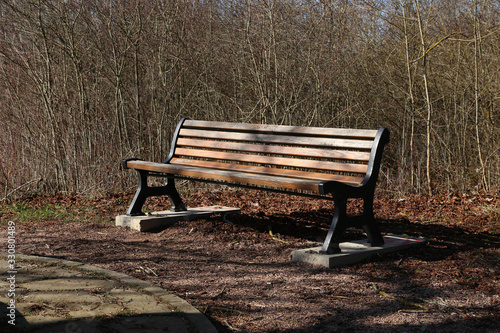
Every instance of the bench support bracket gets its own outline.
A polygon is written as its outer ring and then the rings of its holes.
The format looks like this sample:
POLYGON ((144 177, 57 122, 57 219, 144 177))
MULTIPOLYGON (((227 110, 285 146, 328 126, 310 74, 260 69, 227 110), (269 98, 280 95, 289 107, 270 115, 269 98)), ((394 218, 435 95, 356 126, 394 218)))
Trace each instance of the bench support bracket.
POLYGON ((364 210, 361 215, 351 216, 347 215, 347 198, 335 198, 334 201, 335 206, 333 219, 331 225, 320 252, 322 254, 333 254, 341 252, 339 245, 342 240, 342 235, 348 227, 363 227, 367 235, 370 246, 381 246, 385 243, 374 218, 373 207, 373 197, 363 198, 364 210))
POLYGON ((148 186, 148 181, 149 172, 142 170, 137 170, 139 177, 139 183, 137 191, 127 212, 127 216, 137 216, 146 215, 142 212, 142 208, 145 202, 148 197, 167 195, 172 203, 171 211, 185 211, 187 210, 175 186, 174 177, 166 177, 165 185, 161 186, 148 186))

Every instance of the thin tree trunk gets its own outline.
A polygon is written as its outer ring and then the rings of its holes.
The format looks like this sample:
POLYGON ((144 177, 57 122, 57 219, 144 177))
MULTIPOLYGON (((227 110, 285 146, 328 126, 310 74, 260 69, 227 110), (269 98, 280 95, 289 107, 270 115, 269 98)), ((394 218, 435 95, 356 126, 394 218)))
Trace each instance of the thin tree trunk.
POLYGON ((423 78, 424 84, 426 105, 427 109, 426 130, 426 167, 427 189, 429 194, 432 194, 432 189, 430 172, 431 166, 431 136, 432 114, 432 107, 429 92, 427 76, 427 56, 426 47, 423 29, 422 22, 420 14, 420 8, 419 1, 415 0, 416 7, 417 19, 419 29, 421 45, 422 52, 423 72, 423 78))
POLYGON ((479 68, 480 46, 480 38, 479 23, 477 9, 477 0, 474 0, 473 2, 474 10, 473 8, 474 14, 474 77, 475 85, 474 83, 475 97, 475 121, 476 143, 478 152, 478 156, 480 164, 481 174, 481 180, 483 184, 485 190, 489 191, 488 183, 486 179, 485 168, 484 159, 483 161, 482 153, 480 137, 479 128, 479 102, 480 98, 479 93, 479 68))
MULTIPOLYGON (((408 94, 410 98, 410 103, 409 112, 411 119, 410 141, 409 148, 410 153, 409 157, 410 175, 410 183, 412 190, 414 187, 414 167, 413 163, 414 149, 413 145, 414 143, 414 105, 413 82, 411 70, 411 62, 409 52, 409 45, 408 32, 406 10, 405 11, 406 1, 402 1, 401 4, 402 5, 404 29, 405 43, 406 66, 408 77, 408 94)), ((406 116, 405 118, 405 124, 406 122, 406 116)))

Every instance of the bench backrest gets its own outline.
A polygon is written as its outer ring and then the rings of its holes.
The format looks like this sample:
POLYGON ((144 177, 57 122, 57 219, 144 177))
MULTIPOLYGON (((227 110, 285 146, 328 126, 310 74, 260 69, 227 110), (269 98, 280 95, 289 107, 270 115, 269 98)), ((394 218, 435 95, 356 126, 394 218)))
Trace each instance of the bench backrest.
POLYGON ((378 174, 380 159, 377 155, 381 155, 384 144, 388 141, 388 133, 387 129, 369 130, 287 126, 205 121, 182 119, 177 128, 169 157, 164 163, 202 167, 224 170, 238 171, 322 181, 333 180, 351 184, 363 184, 374 172, 378 174))

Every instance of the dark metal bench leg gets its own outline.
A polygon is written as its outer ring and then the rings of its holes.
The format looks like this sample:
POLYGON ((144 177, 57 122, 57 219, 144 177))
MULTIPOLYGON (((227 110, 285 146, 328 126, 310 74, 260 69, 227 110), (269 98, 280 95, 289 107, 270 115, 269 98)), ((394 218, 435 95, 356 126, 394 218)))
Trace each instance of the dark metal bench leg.
POLYGON ((147 173, 138 171, 139 179, 139 184, 137 190, 129 208, 126 214, 130 216, 134 216, 145 215, 142 211, 142 207, 144 204, 148 196, 147 193, 147 173))
POLYGON ((342 239, 342 235, 347 227, 347 216, 346 212, 347 204, 347 200, 343 199, 336 199, 334 202, 334 214, 332 222, 329 230, 321 250, 320 251, 321 254, 333 254, 341 252, 339 245, 342 239))
POLYGON ((148 186, 147 181, 149 175, 147 171, 137 170, 139 177, 139 183, 137 191, 127 212, 127 215, 132 216, 146 215, 142 212, 142 208, 145 202, 148 197, 167 195, 172 203, 172 207, 171 210, 176 211, 185 211, 187 210, 175 186, 174 178, 167 178, 164 186, 158 186, 152 187, 148 186))
POLYGON ((372 246, 381 246, 384 244, 384 240, 376 223, 374 218, 373 205, 373 197, 364 198, 364 210, 361 215, 353 216, 347 216, 347 199, 335 199, 334 204, 335 204, 333 220, 321 250, 320 251, 321 254, 333 254, 341 252, 339 245, 342 239, 343 234, 348 227, 358 227, 363 226, 368 238, 368 243, 372 246))
POLYGON ((180 211, 187 211, 187 209, 175 186, 175 179, 173 178, 167 178, 164 187, 166 189, 166 193, 165 193, 169 198, 172 204, 171 209, 173 211, 179 212, 180 211))
POLYGON ((368 243, 372 246, 381 246, 384 244, 384 240, 378 227, 374 217, 373 204, 373 197, 364 198, 364 213, 363 211, 364 222, 363 227, 367 235, 368 239, 368 243))

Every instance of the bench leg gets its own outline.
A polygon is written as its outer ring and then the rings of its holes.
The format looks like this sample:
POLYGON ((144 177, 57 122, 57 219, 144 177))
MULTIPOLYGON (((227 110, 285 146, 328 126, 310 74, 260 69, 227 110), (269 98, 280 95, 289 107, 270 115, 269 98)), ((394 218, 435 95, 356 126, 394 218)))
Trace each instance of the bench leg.
POLYGON ((147 180, 149 175, 147 171, 140 170, 136 170, 139 175, 139 183, 137 191, 127 212, 127 215, 132 216, 146 215, 142 212, 142 208, 145 202, 148 197, 167 195, 172 203, 171 211, 185 211, 187 210, 175 186, 174 178, 167 178, 164 186, 153 186, 155 187, 148 186, 147 180))
POLYGON ((333 220, 321 250, 320 251, 321 254, 333 254, 342 252, 339 246, 342 239, 342 235, 348 227, 363 227, 367 235, 370 246, 381 246, 385 243, 374 218, 373 205, 373 197, 364 198, 364 210, 361 215, 353 216, 347 216, 347 199, 335 199, 334 204, 335 204, 333 220))
POLYGON ((372 246, 381 246, 384 244, 384 240, 378 227, 374 217, 373 204, 373 196, 368 198, 364 198, 363 226, 368 238, 368 243, 372 246))
POLYGON ((334 214, 332 222, 330 228, 328 232, 321 250, 320 251, 321 254, 333 254, 341 252, 339 245, 342 238, 342 235, 347 227, 347 216, 346 212, 347 204, 347 200, 343 199, 338 199, 334 201, 334 214))

